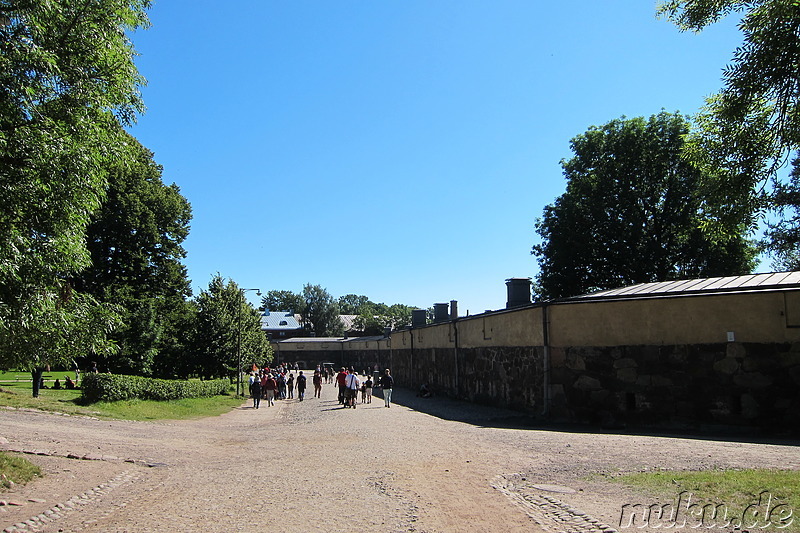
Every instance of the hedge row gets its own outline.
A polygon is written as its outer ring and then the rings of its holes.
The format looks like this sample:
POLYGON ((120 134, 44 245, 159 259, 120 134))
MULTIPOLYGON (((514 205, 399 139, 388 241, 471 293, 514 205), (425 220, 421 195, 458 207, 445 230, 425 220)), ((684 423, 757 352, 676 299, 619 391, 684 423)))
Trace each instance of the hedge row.
POLYGON ((82 397, 87 402, 128 400, 134 399, 153 400, 161 401, 214 396, 228 393, 230 388, 230 382, 227 378, 207 381, 182 381, 157 379, 134 376, 107 374, 89 374, 84 375, 81 383, 82 397))

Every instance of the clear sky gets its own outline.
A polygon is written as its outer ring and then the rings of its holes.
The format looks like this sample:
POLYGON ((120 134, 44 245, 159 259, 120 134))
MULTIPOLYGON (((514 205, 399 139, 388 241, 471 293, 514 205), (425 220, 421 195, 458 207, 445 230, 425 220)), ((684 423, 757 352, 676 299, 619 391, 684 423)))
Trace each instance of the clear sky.
POLYGON ((368 296, 372 301, 425 307, 456 299, 462 316, 505 307, 507 277, 535 277, 538 267, 530 251, 537 240, 533 223, 565 188, 559 160, 570 157, 569 140, 589 128, 620 117, 650 116, 662 109, 692 114, 721 86, 721 72, 742 39, 732 19, 713 26, 700 34, 680 33, 674 25, 655 16, 656 2, 648 0, 274 0, 155 0, 150 13, 152 28, 133 34, 140 70, 149 83, 142 91, 148 110, 132 131, 164 168, 164 183, 177 183, 194 208, 186 262, 195 295, 218 273, 246 288, 301 290, 305 283, 320 284, 335 297, 351 293, 368 296))

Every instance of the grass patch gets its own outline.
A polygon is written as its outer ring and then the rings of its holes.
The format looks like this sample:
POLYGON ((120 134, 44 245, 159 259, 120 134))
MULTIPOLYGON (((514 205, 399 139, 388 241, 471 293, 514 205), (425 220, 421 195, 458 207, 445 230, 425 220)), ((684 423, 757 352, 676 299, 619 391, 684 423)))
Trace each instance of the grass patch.
POLYGON ((135 420, 190 419, 218 416, 242 405, 243 400, 230 396, 216 396, 214 397, 196 398, 166 401, 132 400, 112 402, 99 402, 91 404, 92 408, 100 412, 102 416, 118 419, 135 420))
POLYGON ((6 453, 0 452, 0 491, 8 491, 12 486, 12 484, 23 485, 34 478, 42 475, 39 468, 25 459, 13 456, 6 453))
MULTIPOLYGON (((745 515, 744 530, 757 519, 760 525, 752 529, 800 532, 800 471, 759 469, 748 470, 670 471, 660 471, 613 476, 612 480, 626 485, 658 499, 658 503, 676 503, 681 493, 691 494, 691 503, 698 503, 700 507, 709 504, 717 505, 724 504, 729 518, 740 519, 745 515), (784 522, 792 520, 788 527, 778 528, 781 512, 785 518, 784 522), (767 515, 774 510, 771 521, 767 515), (758 510, 762 514, 756 515, 751 513, 758 510)), ((648 505, 657 501, 647 502, 635 502, 648 505)))
POLYGON ((24 385, 10 387, 5 384, 0 385, 0 406, 26 409, 26 408, 77 415, 102 416, 102 413, 90 405, 79 405, 80 390, 63 390, 41 389, 39 398, 32 398, 31 383, 24 385))
MULTIPOLYGON (((148 401, 142 400, 81 404, 81 390, 51 389, 41 389, 39 398, 33 398, 30 374, 22 372, 2 372, 0 376, 0 406, 19 408, 32 408, 46 411, 114 419, 139 420, 187 419, 217 416, 241 405, 244 400, 229 396, 220 396, 169 401, 148 401)), ((60 378, 67 374, 55 372, 45 374, 45 380, 60 378)))

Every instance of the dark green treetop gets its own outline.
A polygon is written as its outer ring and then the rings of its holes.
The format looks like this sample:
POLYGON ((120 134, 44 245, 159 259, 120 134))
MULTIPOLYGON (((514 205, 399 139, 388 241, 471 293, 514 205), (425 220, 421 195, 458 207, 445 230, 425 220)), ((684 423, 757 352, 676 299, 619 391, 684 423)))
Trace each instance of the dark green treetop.
POLYGON ((649 118, 618 119, 573 138, 570 144, 575 156, 561 163, 567 183, 566 192, 545 208, 535 227, 542 241, 532 248, 541 269, 536 281, 539 296, 546 299, 565 297, 637 283, 696 277, 747 273, 753 269, 755 251, 746 238, 747 228, 742 224, 731 226, 727 240, 713 239, 703 229, 703 199, 697 194, 702 173, 681 156, 685 136, 689 130, 689 121, 679 114, 662 112, 649 118))

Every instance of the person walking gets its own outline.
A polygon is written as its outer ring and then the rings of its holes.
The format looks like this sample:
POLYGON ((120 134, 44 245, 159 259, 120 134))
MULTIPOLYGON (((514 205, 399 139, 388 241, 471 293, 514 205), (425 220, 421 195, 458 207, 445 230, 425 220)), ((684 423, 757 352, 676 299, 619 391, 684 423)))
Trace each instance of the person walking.
POLYGON ((336 381, 339 391, 338 399, 340 404, 345 404, 345 394, 347 387, 346 380, 348 374, 343 366, 340 371, 336 377, 336 381))
POLYGON ((296 385, 298 393, 298 398, 301 403, 304 399, 304 395, 306 387, 306 378, 303 373, 303 371, 299 371, 299 375, 297 377, 296 381, 296 385))
POLYGON ((273 406, 277 387, 277 383, 270 373, 268 374, 262 386, 265 390, 265 397, 269 406, 273 406))
MULTIPOLYGON (((373 384, 372 378, 368 375, 364 384, 364 388, 366 403, 371 403, 373 384)), ((363 404, 363 399, 362 402, 363 404)))
POLYGON ((286 398, 287 393, 287 389, 285 377, 283 373, 279 372, 276 377, 277 387, 276 394, 276 398, 281 400, 286 398))
POLYGON ((288 396, 289 399, 293 399, 294 395, 293 390, 294 392, 294 388, 295 380, 294 376, 291 372, 286 380, 286 384, 288 396))
POLYGON ((253 406, 256 410, 260 407, 260 403, 262 392, 261 381, 257 375, 252 382, 250 386, 250 390, 253 401, 253 406))
POLYGON ((385 407, 390 408, 393 384, 393 379, 390 373, 390 369, 386 369, 384 375, 380 379, 380 384, 383 391, 383 395, 385 402, 385 407))
POLYGON ((320 371, 316 371, 312 379, 313 384, 314 388, 314 397, 321 398, 322 380, 322 376, 320 371))
POLYGON ((346 380, 345 403, 346 407, 356 408, 357 399, 360 386, 360 382, 356 373, 354 371, 347 375, 346 380))

